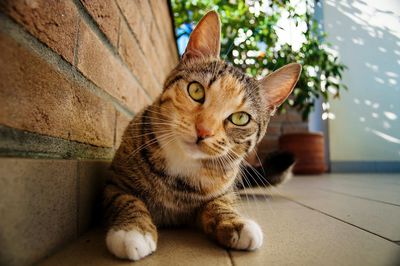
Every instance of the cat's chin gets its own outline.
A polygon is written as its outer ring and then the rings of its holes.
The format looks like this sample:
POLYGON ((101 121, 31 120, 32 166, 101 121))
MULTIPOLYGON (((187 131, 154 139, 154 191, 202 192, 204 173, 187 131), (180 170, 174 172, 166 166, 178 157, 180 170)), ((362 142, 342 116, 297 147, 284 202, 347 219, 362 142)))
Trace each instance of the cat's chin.
POLYGON ((195 159, 209 159, 214 157, 202 151, 200 147, 196 144, 191 142, 184 141, 182 144, 182 145, 184 148, 184 150, 188 157, 195 159))

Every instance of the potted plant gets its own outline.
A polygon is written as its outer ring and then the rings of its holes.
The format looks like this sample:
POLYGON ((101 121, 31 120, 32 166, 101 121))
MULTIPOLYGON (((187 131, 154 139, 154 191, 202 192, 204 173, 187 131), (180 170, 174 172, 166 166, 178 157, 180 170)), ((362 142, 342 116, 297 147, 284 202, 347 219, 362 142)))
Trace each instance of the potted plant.
MULTIPOLYGON (((333 114, 329 112, 328 100, 340 97, 340 91, 347 88, 341 81, 342 74, 346 67, 340 63, 337 56, 325 40, 326 35, 314 17, 315 10, 320 3, 314 0, 293 1, 221 0, 190 0, 184 1, 172 0, 172 4, 177 32, 179 50, 183 51, 185 47, 184 41, 189 35, 194 26, 193 21, 197 22, 208 10, 213 9, 219 13, 222 23, 222 38, 221 57, 225 60, 242 69, 250 75, 261 78, 284 65, 293 62, 302 63, 303 71, 291 97, 278 110, 283 113, 287 108, 295 109, 302 114, 302 120, 307 120, 315 105, 317 100, 322 98, 324 105, 323 119, 333 118, 333 114)), ((298 173, 309 173, 306 167, 301 168, 303 164, 321 162, 323 158, 323 135, 319 133, 304 133, 282 136, 280 142, 281 148, 290 150, 297 155, 298 163, 294 170, 298 173)), ((324 171, 325 167, 307 167, 317 173, 324 171)))

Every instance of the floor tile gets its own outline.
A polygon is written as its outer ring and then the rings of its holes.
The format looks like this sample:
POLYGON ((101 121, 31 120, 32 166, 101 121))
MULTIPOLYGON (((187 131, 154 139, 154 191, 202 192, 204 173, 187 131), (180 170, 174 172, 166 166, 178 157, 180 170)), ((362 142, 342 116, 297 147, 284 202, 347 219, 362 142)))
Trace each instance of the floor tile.
POLYGON ((72 265, 77 266, 101 266, 110 265, 114 266, 131 265, 139 266, 146 265, 163 266, 167 265, 182 266, 192 265, 195 266, 204 266, 208 265, 225 266, 231 265, 227 251, 210 241, 201 233, 186 229, 168 230, 161 230, 157 251, 153 254, 137 262, 132 262, 115 258, 107 250, 104 241, 105 232, 100 229, 96 229, 82 236, 79 240, 55 255, 45 260, 38 264, 40 266, 68 266, 72 265))
POLYGON ((253 208, 247 211, 251 213, 255 216, 263 216, 265 219, 258 220, 264 232, 265 238, 265 243, 259 250, 252 252, 231 251, 234 264, 238 266, 245 265, 347 265, 396 265, 400 258, 400 246, 347 224, 315 211, 302 207, 299 208, 291 206, 298 204, 288 201, 286 210, 282 206, 274 210, 275 214, 266 206, 263 208, 253 208))
POLYGON ((299 181, 293 180, 294 181, 281 188, 281 192, 291 199, 307 206, 318 210, 377 234, 394 241, 400 240, 400 206, 393 205, 375 201, 368 200, 360 198, 317 189, 313 185, 307 186, 307 182, 304 180, 299 181))

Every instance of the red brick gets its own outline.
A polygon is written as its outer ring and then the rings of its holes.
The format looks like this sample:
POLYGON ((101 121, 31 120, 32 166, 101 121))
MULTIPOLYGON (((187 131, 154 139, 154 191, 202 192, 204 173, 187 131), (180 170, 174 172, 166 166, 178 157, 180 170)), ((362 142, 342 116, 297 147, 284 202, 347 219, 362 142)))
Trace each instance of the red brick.
POLYGON ((76 40, 77 28, 77 10, 72 1, 52 0, 41 0, 31 1, 15 0, 17 1, 8 0, 1 2, 0 9, 26 28, 29 32, 52 49, 59 54, 65 59, 72 64, 74 56, 74 49, 76 40))
POLYGON ((275 115, 271 117, 271 122, 281 122, 286 121, 286 114, 284 113, 281 114, 277 113, 275 115))
POLYGON ((306 123, 288 123, 283 125, 283 134, 290 133, 295 133, 308 132, 308 124, 306 123))
POLYGON ((114 47, 117 47, 118 40, 119 24, 120 17, 118 8, 114 1, 92 0, 81 0, 82 3, 96 22, 99 26, 100 30, 105 34, 110 41, 114 47))
POLYGON ((279 136, 281 133, 281 123, 277 122, 273 122, 269 123, 269 124, 267 128, 267 133, 265 133, 269 136, 279 136))
POLYGON ((132 71, 149 94, 151 96, 154 98, 160 94, 162 90, 162 85, 157 81, 153 75, 149 66, 136 41, 129 30, 127 25, 123 22, 121 25, 120 39, 119 48, 119 52, 122 57, 132 71))
POLYGON ((85 76, 91 80, 98 86, 106 91, 111 95, 117 99, 129 109, 137 112, 151 101, 144 91, 133 77, 130 72, 122 63, 118 58, 109 51, 95 34, 86 24, 85 22, 81 21, 80 24, 79 35, 78 62, 77 67, 85 76))
POLYGON ((263 157, 270 152, 277 150, 278 150, 279 143, 278 140, 280 138, 276 137, 273 137, 265 136, 258 145, 257 148, 257 152, 260 157, 263 157))
POLYGON ((22 44, 18 43, 5 33, 0 31, 0 68, 0 82, 0 124, 15 128, 66 139, 106 147, 112 147, 115 116, 115 111, 111 104, 94 95, 75 82, 67 78, 47 63, 38 55, 22 44))
POLYGON ((118 112, 117 113, 116 129, 115 148, 118 148, 120 144, 125 130, 132 118, 122 113, 118 112))
POLYGON ((286 121, 293 122, 302 122, 302 118, 300 113, 298 111, 294 110, 289 110, 286 114, 286 121))
POLYGON ((163 83, 168 73, 160 62, 160 56, 165 52, 164 49, 156 49, 154 43, 150 39, 149 35, 151 35, 146 26, 143 20, 143 16, 139 11, 141 7, 141 3, 137 1, 123 0, 117 0, 117 3, 120 7, 127 21, 129 26, 134 33, 139 42, 139 45, 143 51, 145 56, 151 67, 153 72, 157 79, 159 83, 163 83))

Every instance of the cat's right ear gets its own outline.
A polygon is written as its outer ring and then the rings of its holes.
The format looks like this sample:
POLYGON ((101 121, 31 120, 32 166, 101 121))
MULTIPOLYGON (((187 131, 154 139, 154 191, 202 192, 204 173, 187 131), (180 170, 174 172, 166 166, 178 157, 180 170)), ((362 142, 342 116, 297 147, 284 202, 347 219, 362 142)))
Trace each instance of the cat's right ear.
POLYGON ((296 63, 292 63, 282 67, 274 72, 265 77, 259 81, 263 92, 262 94, 265 98, 269 105, 273 106, 275 108, 281 105, 291 93, 297 82, 300 76, 302 68, 300 64, 296 63))
POLYGON ((220 20, 217 12, 211 11, 204 16, 195 28, 191 34, 185 52, 182 57, 182 60, 185 60, 197 58, 207 58, 211 57, 215 58, 219 58, 220 50, 220 30, 221 32, 220 20))

